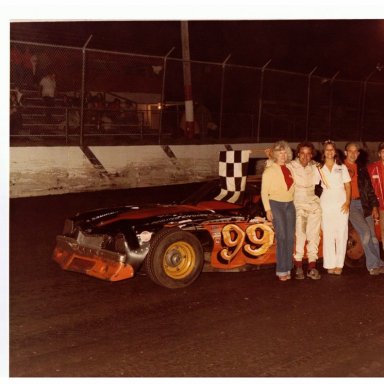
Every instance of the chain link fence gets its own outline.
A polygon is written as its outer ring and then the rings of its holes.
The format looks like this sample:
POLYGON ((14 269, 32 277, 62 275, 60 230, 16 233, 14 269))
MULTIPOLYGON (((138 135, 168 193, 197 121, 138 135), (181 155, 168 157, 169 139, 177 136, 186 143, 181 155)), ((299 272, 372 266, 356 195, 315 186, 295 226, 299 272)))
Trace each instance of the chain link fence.
POLYGON ((172 56, 172 50, 164 56, 139 55, 131 53, 106 51, 77 47, 57 46, 20 41, 11 41, 10 64, 10 145, 28 145, 35 143, 42 145, 92 145, 196 143, 235 142, 269 142, 281 139, 292 141, 308 140, 321 141, 325 139, 373 141, 382 140, 382 127, 384 123, 384 76, 379 65, 365 78, 358 81, 346 81, 338 73, 331 77, 317 76, 317 68, 306 74, 289 72, 270 68, 270 62, 261 68, 230 64, 230 56, 222 63, 190 61, 195 126, 193 138, 185 136, 183 61, 172 56), (48 93, 55 88, 54 98, 48 93), (42 91, 48 94, 43 98, 42 91))

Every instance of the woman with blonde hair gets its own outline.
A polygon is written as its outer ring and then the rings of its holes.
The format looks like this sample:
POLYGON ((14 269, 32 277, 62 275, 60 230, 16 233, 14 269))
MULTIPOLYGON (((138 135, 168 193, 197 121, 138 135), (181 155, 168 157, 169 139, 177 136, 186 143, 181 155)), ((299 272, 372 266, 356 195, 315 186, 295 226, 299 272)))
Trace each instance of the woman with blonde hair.
POLYGON ((292 151, 286 141, 278 141, 272 147, 270 153, 271 161, 264 171, 262 177, 261 197, 266 213, 267 219, 273 223, 277 240, 276 257, 276 274, 280 281, 288 281, 291 277, 291 271, 293 264, 292 260, 294 248, 295 227, 296 215, 293 199, 294 189, 294 180, 292 175, 286 164, 292 160, 292 151))

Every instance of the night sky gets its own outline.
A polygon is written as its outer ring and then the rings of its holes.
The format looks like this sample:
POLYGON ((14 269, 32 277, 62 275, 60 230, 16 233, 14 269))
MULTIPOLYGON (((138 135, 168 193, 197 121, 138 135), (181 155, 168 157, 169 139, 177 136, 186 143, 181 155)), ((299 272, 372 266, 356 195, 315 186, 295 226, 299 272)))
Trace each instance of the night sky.
MULTIPOLYGON (((192 60, 223 62, 230 53, 230 63, 262 67, 271 58, 270 68, 309 73, 317 65, 316 75, 331 76, 340 70, 339 78, 354 79, 358 80, 363 79, 375 68, 378 62, 384 63, 384 20, 354 20, 248 20, 201 20, 189 21, 190 49, 192 60)), ((156 55, 164 55, 174 46, 173 57, 181 57, 180 22, 175 20, 169 21, 110 21, 36 22, 10 23, 10 39, 15 40, 49 43, 81 47, 87 40, 89 36, 93 36, 88 48, 93 48, 156 55)))

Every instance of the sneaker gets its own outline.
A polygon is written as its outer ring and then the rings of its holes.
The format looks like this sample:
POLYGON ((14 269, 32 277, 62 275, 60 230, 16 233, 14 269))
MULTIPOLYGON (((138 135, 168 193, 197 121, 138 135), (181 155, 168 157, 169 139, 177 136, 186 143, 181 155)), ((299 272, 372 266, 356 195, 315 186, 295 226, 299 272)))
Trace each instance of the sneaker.
POLYGON ((384 271, 382 272, 380 272, 380 270, 382 267, 378 268, 374 268, 369 270, 369 274, 375 276, 379 275, 380 273, 384 273, 384 271))
POLYGON ((303 270, 301 267, 297 267, 295 273, 295 279, 296 279, 300 280, 305 278, 303 270))
POLYGON ((310 270, 307 273, 307 277, 308 277, 314 280, 318 280, 322 277, 321 276, 318 270, 314 268, 310 270))

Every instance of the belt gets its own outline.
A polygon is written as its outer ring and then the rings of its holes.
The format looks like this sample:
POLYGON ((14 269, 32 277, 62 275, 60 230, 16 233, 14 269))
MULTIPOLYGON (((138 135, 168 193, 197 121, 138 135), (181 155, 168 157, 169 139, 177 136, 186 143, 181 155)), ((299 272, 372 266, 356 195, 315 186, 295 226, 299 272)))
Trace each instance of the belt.
POLYGON ((352 200, 360 200, 360 197, 356 198, 352 198, 352 200))

